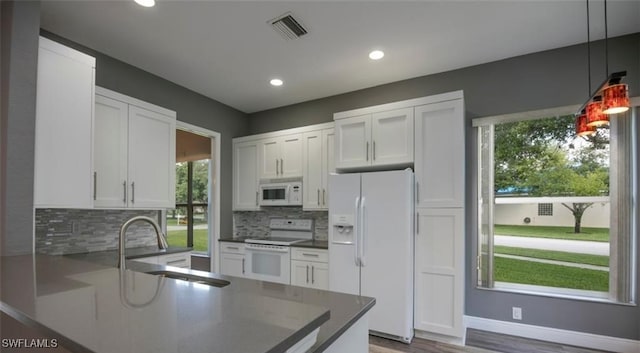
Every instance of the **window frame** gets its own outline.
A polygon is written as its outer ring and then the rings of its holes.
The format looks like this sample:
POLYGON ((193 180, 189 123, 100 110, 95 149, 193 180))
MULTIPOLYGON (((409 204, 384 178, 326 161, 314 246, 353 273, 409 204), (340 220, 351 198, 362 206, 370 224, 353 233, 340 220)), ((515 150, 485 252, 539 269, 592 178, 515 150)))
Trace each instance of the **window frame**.
MULTIPOLYGON (((487 222, 494 219, 495 195, 494 172, 495 124, 540 119, 554 116, 559 117, 574 113, 580 107, 576 105, 489 117, 472 119, 472 125, 476 130, 477 141, 474 145, 476 149, 477 174, 475 176, 477 188, 475 195, 476 200, 477 234, 475 238, 476 251, 475 271, 476 277, 474 281, 476 289, 528 294, 538 296, 567 298, 579 300, 603 302, 614 304, 635 306, 637 302, 637 289, 636 276, 638 256, 636 224, 638 211, 635 202, 637 198, 638 168, 636 160, 639 154, 637 142, 638 119, 640 114, 640 97, 633 97, 631 101, 631 110, 624 115, 631 120, 631 124, 624 124, 629 128, 626 153, 630 153, 630 159, 626 162, 625 167, 630 167, 631 174, 627 184, 631 191, 629 207, 626 215, 629 220, 627 238, 623 240, 628 247, 624 273, 627 283, 621 286, 619 282, 611 283, 618 278, 610 273, 609 280, 609 291, 600 292, 562 288, 506 283, 496 286, 493 278, 494 266, 493 240, 494 230, 494 222, 487 222), (487 165, 483 168, 483 158, 488 160, 487 165), (492 172, 483 174, 483 169, 488 169, 492 172), (490 185, 483 188, 483 180, 490 185), (627 293, 619 293, 620 289, 627 293)), ((618 143, 611 133, 611 144, 618 143)), ((609 242, 613 251, 612 237, 609 242)), ((610 254, 610 259, 615 258, 610 254)))

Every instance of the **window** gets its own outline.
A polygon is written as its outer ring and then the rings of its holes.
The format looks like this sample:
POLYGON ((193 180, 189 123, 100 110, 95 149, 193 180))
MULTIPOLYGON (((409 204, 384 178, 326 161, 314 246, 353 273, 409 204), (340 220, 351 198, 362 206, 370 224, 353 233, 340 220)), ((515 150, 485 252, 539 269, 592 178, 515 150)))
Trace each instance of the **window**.
POLYGON ((539 203, 538 206, 538 216, 553 216, 553 203, 539 203))
POLYGON ((474 119, 474 126, 478 128, 478 287, 554 295, 605 298, 618 302, 629 303, 634 301, 634 270, 635 266, 633 205, 635 146, 632 133, 637 109, 612 117, 610 127, 600 128, 595 136, 584 138, 575 138, 573 107, 555 109, 490 118, 474 119))

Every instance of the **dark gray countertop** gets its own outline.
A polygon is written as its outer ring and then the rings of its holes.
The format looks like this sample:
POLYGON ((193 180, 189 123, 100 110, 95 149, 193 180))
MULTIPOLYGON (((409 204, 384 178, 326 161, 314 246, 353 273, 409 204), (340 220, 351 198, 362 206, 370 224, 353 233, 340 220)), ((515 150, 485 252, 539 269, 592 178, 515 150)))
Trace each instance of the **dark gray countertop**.
POLYGON ((325 241, 319 240, 308 240, 310 241, 301 242, 292 244, 291 247, 309 248, 324 249, 328 249, 328 241, 324 240, 325 241))
POLYGON ((244 243, 247 238, 243 237, 241 238, 219 238, 218 241, 221 242, 229 242, 244 243))
POLYGON ((139 272, 166 268, 164 266, 128 261, 125 274, 113 267, 117 262, 117 254, 113 252, 60 256, 34 255, 2 257, 1 276, 1 310, 52 338, 58 338, 62 345, 74 351, 181 352, 205 351, 227 353, 282 352, 320 326, 317 342, 309 352, 322 352, 375 304, 375 300, 370 298, 220 275, 200 271, 170 268, 177 271, 230 281, 230 285, 222 288, 212 287, 154 276, 139 272))
MULTIPOLYGON (((328 241, 316 240, 310 240, 305 242, 295 243, 290 246, 293 247, 314 248, 321 249, 328 249, 328 241)), ((243 237, 241 238, 220 238, 219 241, 224 242, 231 242, 244 243, 247 237, 243 237)))

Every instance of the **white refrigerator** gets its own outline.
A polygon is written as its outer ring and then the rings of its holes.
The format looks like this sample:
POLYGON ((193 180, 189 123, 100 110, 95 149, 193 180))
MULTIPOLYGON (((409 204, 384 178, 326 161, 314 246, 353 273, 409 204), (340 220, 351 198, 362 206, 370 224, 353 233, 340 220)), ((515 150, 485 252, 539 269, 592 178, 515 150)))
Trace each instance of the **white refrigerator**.
POLYGON ((414 257, 413 227, 414 223, 413 172, 408 170, 329 175, 329 290, 376 298, 376 303, 369 315, 369 328, 371 333, 410 343, 413 337, 413 313, 414 291, 413 285, 414 257))

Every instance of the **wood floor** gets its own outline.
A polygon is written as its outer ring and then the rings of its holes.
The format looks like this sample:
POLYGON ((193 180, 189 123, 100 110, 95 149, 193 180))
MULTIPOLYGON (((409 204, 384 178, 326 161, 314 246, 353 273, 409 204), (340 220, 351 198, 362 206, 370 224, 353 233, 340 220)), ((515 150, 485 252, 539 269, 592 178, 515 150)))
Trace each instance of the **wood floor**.
POLYGON ((414 338, 413 342, 409 345, 394 341, 369 335, 370 353, 487 353, 492 353, 496 352, 507 353, 607 353, 607 352, 541 341, 512 336, 493 333, 472 329, 467 329, 466 347, 450 345, 418 338, 414 338))

